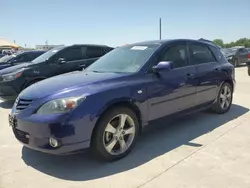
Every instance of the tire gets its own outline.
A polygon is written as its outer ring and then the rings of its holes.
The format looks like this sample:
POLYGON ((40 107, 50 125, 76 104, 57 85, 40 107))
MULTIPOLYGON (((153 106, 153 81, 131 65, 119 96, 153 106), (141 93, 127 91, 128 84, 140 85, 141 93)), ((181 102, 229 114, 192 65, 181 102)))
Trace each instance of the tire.
POLYGON ((235 60, 233 61, 234 63, 233 62, 234 67, 238 67, 239 66, 238 61, 239 60, 235 60))
POLYGON ((116 107, 109 110, 104 114, 101 117, 97 124, 92 137, 91 145, 91 149, 95 156, 99 159, 107 161, 114 161, 120 159, 124 157, 131 151, 135 144, 138 136, 139 130, 139 124, 138 119, 136 115, 133 111, 128 108, 124 107, 116 107), (121 117, 126 117, 125 124, 122 130, 117 127, 121 127, 119 122, 121 119, 121 117), (128 147, 122 147, 125 149, 122 149, 121 144, 128 147), (132 134, 125 134, 130 132, 132 134), (111 128, 108 124, 112 125, 111 128), (133 124, 135 126, 130 126, 133 124))
POLYGON ((232 85, 227 82, 225 82, 221 87, 219 91, 218 95, 215 102, 212 107, 212 111, 215 113, 219 114, 223 114, 227 112, 228 112, 231 107, 232 102, 233 98, 233 90, 232 85), (222 98, 222 94, 224 97, 226 98, 222 98), (222 107, 223 105, 224 103, 224 108, 222 107), (227 91, 224 89, 227 88, 227 91), (223 104, 224 99, 225 101, 223 104), (227 96, 227 97, 224 96, 228 95, 227 96), (229 96, 230 94, 230 98, 229 96))
POLYGON ((248 67, 248 74, 250 77, 250 67, 248 67))

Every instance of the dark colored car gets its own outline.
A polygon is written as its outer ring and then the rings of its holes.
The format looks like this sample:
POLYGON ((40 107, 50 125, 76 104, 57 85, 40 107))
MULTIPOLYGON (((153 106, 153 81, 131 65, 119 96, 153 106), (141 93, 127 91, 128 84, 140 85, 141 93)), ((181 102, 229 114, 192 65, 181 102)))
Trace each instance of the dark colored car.
POLYGON ((115 160, 123 157, 131 151, 139 134, 145 126, 160 118, 171 117, 206 109, 212 109, 215 113, 222 114, 229 110, 232 102, 235 81, 234 74, 234 66, 228 62, 217 47, 210 43, 193 40, 164 40, 138 43, 117 48, 102 57, 82 72, 78 72, 57 76, 37 83, 24 90, 18 97, 9 116, 9 121, 16 138, 27 147, 40 151, 53 154, 65 154, 79 151, 90 147, 97 156, 107 160, 115 160))
POLYGON ((242 64, 246 64, 249 61, 250 57, 250 51, 247 50, 249 49, 243 48, 229 48, 227 49, 222 49, 222 52, 228 61, 234 65, 236 67, 237 67, 242 64))
POLYGON ((0 58, 0 70, 17 65, 21 64, 22 63, 29 62, 33 60, 38 57, 44 53, 46 52, 44 51, 26 51, 28 52, 23 52, 15 54, 9 55, 5 55, 4 57, 0 58))
POLYGON ((32 61, 28 63, 24 63, 16 66, 10 67, 0 71, 0 98, 6 100, 15 99, 20 92, 24 89, 33 84, 44 79, 69 72, 82 70, 91 64, 95 61, 100 57, 113 49, 113 48, 107 46, 95 45, 73 45, 66 47, 58 47, 48 51, 32 61))

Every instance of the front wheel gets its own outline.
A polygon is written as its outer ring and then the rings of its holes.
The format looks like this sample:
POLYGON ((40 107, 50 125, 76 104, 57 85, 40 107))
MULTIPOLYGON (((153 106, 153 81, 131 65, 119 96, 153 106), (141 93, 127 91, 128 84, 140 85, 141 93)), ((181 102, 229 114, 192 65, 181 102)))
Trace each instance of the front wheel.
POLYGON ((116 108, 113 108, 103 115, 98 123, 93 135, 91 146, 94 153, 98 158, 108 161, 113 161, 121 158, 125 156, 130 152, 134 145, 136 141, 138 134, 139 130, 139 126, 138 119, 134 112, 128 108, 124 107, 120 107, 116 108))
POLYGON ((233 95, 233 90, 232 86, 229 83, 225 82, 221 87, 215 102, 212 107, 213 112, 220 114, 226 113, 230 108, 232 103, 233 95))

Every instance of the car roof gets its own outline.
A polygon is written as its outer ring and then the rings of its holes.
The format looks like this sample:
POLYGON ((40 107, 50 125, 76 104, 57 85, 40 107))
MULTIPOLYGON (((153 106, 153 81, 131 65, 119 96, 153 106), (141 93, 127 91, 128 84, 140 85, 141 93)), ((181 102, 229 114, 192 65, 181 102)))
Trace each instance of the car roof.
POLYGON ((154 44, 163 45, 174 42, 197 42, 210 45, 218 48, 218 46, 217 46, 211 42, 209 41, 203 40, 187 39, 167 39, 165 40, 156 40, 148 41, 140 42, 132 44, 130 45, 152 45, 154 44))
MULTIPOLYGON (((66 47, 76 46, 80 46, 93 47, 109 47, 110 49, 110 46, 97 44, 73 44, 75 45, 68 46, 66 47)), ((112 47, 111 46, 111 48, 112 48, 112 47)))

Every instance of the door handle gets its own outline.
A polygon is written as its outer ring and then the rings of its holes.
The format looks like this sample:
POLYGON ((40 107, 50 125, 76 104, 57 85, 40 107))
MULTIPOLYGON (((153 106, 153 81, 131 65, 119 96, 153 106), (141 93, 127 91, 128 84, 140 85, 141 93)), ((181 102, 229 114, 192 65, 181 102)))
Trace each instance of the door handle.
POLYGON ((195 76, 194 75, 193 73, 187 73, 186 76, 187 78, 191 78, 195 76))
POLYGON ((215 68, 214 71, 217 72, 221 71, 221 69, 219 68, 215 68))

